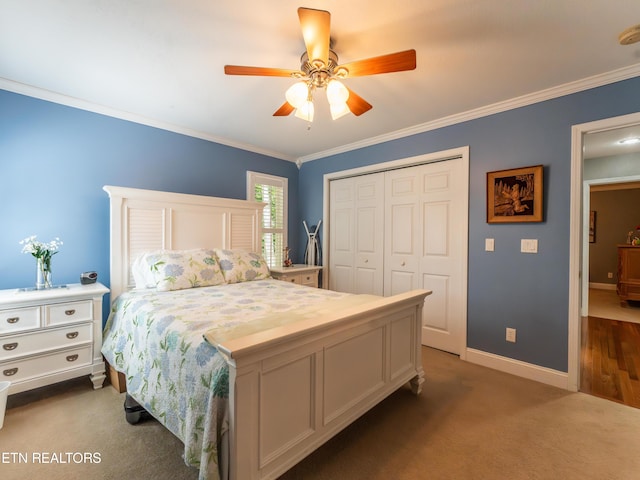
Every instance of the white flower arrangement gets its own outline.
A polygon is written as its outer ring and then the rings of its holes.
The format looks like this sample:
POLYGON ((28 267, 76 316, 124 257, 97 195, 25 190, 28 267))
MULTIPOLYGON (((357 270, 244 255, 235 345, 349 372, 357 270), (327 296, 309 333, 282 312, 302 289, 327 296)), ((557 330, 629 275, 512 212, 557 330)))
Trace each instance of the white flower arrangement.
POLYGON ((33 235, 19 242, 23 247, 21 252, 30 254, 37 259, 38 267, 38 280, 36 284, 36 288, 48 288, 52 287, 51 278, 51 260, 52 256, 58 253, 60 247, 64 244, 58 237, 47 243, 41 242, 36 240, 37 236, 33 235))
POLYGON ((63 243, 58 237, 48 243, 44 243, 36 240, 37 236, 33 235, 24 239, 19 242, 23 246, 22 253, 28 253, 34 256, 35 258, 40 259, 46 264, 50 264, 51 257, 58 252, 63 243))

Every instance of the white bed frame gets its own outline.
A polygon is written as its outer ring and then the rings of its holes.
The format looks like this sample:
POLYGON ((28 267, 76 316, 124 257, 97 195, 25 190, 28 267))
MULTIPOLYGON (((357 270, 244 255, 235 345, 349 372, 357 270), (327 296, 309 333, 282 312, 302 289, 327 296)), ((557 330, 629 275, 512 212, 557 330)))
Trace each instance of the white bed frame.
MULTIPOLYGON (((409 382, 414 393, 420 394, 424 377, 421 361, 421 325, 423 302, 430 291, 416 290, 308 321, 299 322, 220 344, 216 347, 227 355, 230 370, 229 387, 229 476, 230 480, 275 479, 326 441, 400 387, 409 382)), ((111 200, 111 300, 132 287, 130 264, 138 253, 148 250, 211 247, 260 251, 262 204, 248 201, 105 186, 111 200)))

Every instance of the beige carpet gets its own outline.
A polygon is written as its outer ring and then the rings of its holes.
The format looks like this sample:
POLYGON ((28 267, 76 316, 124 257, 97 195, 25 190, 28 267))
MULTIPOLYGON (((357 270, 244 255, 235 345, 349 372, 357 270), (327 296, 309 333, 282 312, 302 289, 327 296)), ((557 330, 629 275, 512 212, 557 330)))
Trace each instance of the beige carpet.
MULTIPOLYGON (((281 480, 307 479, 314 480, 358 479, 377 480, 456 479, 593 479, 630 480, 640 478, 640 410, 579 393, 572 393, 460 361, 456 356, 424 348, 424 361, 427 379, 423 395, 415 398, 408 389, 401 389, 284 475, 281 480)), ((33 478, 62 479, 197 479, 197 472, 182 463, 180 442, 153 420, 134 426, 126 423, 122 409, 123 397, 110 387, 94 392, 87 378, 11 397, 4 427, 0 432, 0 477, 4 480, 33 478), (32 455, 53 452, 99 453, 101 463, 33 464, 32 455), (14 453, 28 456, 28 463, 19 463, 14 453)))

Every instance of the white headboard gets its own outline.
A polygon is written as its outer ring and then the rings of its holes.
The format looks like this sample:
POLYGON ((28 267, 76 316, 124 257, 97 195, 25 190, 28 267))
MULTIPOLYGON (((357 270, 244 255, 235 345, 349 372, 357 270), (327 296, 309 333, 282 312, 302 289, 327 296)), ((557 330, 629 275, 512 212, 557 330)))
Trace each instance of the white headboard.
POLYGON ((103 186, 110 198, 110 285, 112 301, 123 292, 133 287, 130 265, 137 255, 145 251, 162 249, 177 250, 206 247, 211 248, 242 249, 259 253, 261 249, 261 220, 264 204, 250 201, 111 186, 103 186))

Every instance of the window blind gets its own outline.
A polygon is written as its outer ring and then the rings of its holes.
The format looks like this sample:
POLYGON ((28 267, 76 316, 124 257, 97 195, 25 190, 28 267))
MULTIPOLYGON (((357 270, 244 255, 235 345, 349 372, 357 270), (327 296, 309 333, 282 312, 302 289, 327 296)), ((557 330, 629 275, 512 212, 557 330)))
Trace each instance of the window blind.
POLYGON ((249 197, 253 200, 265 203, 262 218, 262 253, 269 267, 277 267, 282 266, 284 258, 284 250, 286 246, 287 234, 286 228, 287 222, 286 208, 287 202, 287 179, 248 171, 248 183, 249 197))

